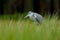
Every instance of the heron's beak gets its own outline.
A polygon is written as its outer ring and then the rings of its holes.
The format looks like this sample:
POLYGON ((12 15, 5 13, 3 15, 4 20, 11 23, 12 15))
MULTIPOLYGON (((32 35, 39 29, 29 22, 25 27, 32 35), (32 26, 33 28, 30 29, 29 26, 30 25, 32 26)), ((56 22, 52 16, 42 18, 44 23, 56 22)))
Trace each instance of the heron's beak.
POLYGON ((28 15, 23 18, 25 19, 29 16, 28 15))

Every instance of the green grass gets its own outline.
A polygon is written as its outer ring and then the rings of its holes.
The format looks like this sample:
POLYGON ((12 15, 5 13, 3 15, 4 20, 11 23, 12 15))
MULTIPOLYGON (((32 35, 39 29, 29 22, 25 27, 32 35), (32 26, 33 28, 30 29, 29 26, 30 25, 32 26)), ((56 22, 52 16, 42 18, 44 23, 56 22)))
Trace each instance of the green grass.
POLYGON ((37 25, 33 22, 29 20, 23 20, 23 15, 22 17, 14 15, 15 16, 5 16, 7 15, 3 16, 3 18, 1 15, 0 19, 1 17, 0 22, 0 40, 60 40, 60 20, 59 20, 55 17, 53 16, 52 18, 48 17, 44 17, 44 21, 41 25, 37 25), (17 17, 17 21, 16 19, 17 17), (10 19, 10 17, 11 17, 11 18, 10 19))

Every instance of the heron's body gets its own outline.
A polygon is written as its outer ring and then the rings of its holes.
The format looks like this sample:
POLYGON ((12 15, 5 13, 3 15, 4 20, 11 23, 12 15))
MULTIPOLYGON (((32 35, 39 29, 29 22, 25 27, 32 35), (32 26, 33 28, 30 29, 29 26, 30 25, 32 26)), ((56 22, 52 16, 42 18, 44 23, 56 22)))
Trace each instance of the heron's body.
POLYGON ((41 23, 43 19, 43 18, 40 14, 29 11, 27 16, 24 18, 28 17, 32 20, 37 23, 41 23))

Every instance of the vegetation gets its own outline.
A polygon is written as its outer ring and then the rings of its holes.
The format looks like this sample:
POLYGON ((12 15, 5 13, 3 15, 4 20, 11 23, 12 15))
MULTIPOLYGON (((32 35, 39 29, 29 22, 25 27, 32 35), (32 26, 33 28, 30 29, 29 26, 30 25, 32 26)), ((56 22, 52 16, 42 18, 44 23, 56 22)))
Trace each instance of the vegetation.
POLYGON ((58 18, 54 16, 52 18, 44 16, 46 17, 44 17, 44 21, 41 25, 37 25, 33 22, 29 20, 23 20, 23 16, 22 15, 20 19, 20 16, 17 16, 15 15, 11 17, 12 16, 3 15, 5 16, 0 16, 1 17, 0 22, 0 40, 60 40, 60 27, 59 23, 60 25, 60 20, 56 19, 58 18), (18 18, 17 20, 15 19, 18 18))

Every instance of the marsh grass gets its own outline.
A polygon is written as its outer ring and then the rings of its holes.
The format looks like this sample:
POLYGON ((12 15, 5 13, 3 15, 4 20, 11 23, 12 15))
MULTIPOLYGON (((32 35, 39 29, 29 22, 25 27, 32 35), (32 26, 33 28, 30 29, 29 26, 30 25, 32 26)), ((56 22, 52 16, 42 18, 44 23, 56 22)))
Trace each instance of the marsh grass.
POLYGON ((28 20, 23 20, 23 14, 21 18, 19 17, 21 16, 19 16, 14 15, 11 20, 9 17, 11 17, 10 15, 7 19, 7 16, 6 16, 2 18, 1 16, 0 23, 0 40, 60 40, 60 20, 59 20, 55 17, 54 16, 51 18, 46 16, 44 17, 44 21, 41 25, 37 25, 33 22, 27 19, 28 20), (18 20, 14 20, 17 18, 18 17, 18 20), (4 20, 3 21, 3 19, 4 19, 4 20))

